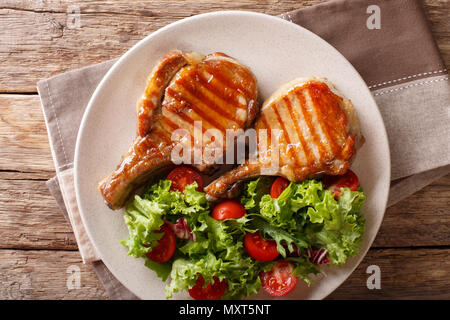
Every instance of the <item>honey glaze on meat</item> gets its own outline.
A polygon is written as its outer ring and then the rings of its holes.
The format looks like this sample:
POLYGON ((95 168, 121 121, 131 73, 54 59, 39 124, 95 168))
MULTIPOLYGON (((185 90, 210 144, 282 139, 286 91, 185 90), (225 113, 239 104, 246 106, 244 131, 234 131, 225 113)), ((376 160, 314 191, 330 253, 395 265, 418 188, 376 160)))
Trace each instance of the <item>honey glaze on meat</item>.
POLYGON ((166 90, 163 106, 163 116, 172 120, 179 124, 181 120, 193 125, 195 120, 204 122, 202 129, 219 129, 224 135, 227 129, 237 129, 245 127, 248 122, 247 111, 249 100, 255 101, 256 84, 240 67, 236 67, 235 63, 228 61, 229 58, 224 57, 219 60, 214 55, 214 59, 206 58, 203 63, 183 68, 175 77, 166 90))
POLYGON ((297 181, 302 180, 313 174, 326 170, 330 173, 340 174, 348 169, 350 164, 347 160, 351 158, 356 151, 354 147, 356 136, 347 134, 347 118, 341 107, 343 99, 332 92, 324 82, 310 81, 303 85, 295 88, 279 99, 267 104, 267 107, 262 109, 261 122, 257 122, 256 129, 264 128, 269 130, 278 129, 282 132, 279 139, 280 157, 280 170, 288 179, 297 181))
POLYGON ((204 189, 211 197, 225 197, 232 196, 228 193, 236 182, 262 175, 273 175, 282 176, 292 181, 300 181, 323 174, 336 175, 344 174, 350 166, 352 159, 363 140, 359 130, 359 125, 350 100, 344 98, 337 94, 333 86, 326 79, 313 78, 309 79, 297 79, 282 86, 265 101, 255 125, 259 139, 261 130, 267 130, 267 141, 258 140, 258 156, 257 161, 247 161, 242 165, 222 176, 204 189), (271 130, 278 130, 279 134, 271 135, 271 130), (278 153, 280 157, 274 158, 274 153, 278 153), (275 165, 273 158, 278 160, 275 165))
MULTIPOLYGON (((133 190, 147 181, 149 177, 172 165, 171 152, 178 143, 194 146, 196 134, 195 130, 200 130, 204 137, 200 148, 206 148, 214 139, 207 130, 212 129, 219 130, 225 140, 227 129, 246 129, 253 121, 257 112, 257 87, 256 80, 250 70, 234 59, 222 53, 215 53, 205 56, 195 53, 185 53, 175 49, 164 56, 149 75, 144 93, 137 103, 137 136, 127 153, 122 156, 121 162, 113 173, 100 182, 98 188, 108 206, 114 209, 122 207, 133 190), (174 140, 173 134, 176 129, 183 129, 186 134, 174 140)), ((194 166, 202 172, 206 172, 216 165, 202 161, 194 166)), ((225 148, 225 141, 219 143, 225 148)))

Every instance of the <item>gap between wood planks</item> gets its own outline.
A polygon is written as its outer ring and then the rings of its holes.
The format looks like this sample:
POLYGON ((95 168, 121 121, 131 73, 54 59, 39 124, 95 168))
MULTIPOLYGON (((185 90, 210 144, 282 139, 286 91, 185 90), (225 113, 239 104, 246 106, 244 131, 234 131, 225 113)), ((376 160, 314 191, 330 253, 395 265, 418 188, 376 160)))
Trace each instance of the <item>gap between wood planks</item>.
POLYGON ((49 172, 41 171, 26 171, 16 170, 0 169, 0 179, 7 180, 23 180, 27 181, 31 180, 36 181, 42 181, 44 182, 48 180, 53 176, 55 175, 55 171, 47 171, 49 172))
POLYGON ((0 92, 0 95, 32 95, 34 96, 38 95, 38 92, 36 91, 34 92, 0 92))

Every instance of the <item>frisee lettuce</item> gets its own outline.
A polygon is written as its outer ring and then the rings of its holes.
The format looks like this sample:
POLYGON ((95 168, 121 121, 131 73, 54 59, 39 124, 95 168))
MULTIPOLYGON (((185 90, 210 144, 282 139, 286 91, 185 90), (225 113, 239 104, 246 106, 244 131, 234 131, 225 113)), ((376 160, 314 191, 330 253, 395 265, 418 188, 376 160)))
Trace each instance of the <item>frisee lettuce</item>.
POLYGON ((154 247, 163 234, 153 232, 160 229, 165 220, 175 223, 180 217, 189 217, 187 220, 191 230, 198 225, 197 217, 202 214, 208 214, 210 209, 210 205, 206 198, 204 193, 196 190, 197 186, 196 182, 186 187, 183 193, 170 190, 171 181, 166 180, 162 180, 148 187, 142 197, 136 194, 134 198, 126 207, 124 219, 129 231, 129 237, 121 243, 129 249, 128 255, 136 257, 142 257, 154 247))
MULTIPOLYGON (((322 182, 315 180, 306 180, 298 183, 291 182, 278 198, 272 198, 267 194, 261 197, 259 204, 260 216, 265 220, 265 224, 261 222, 259 228, 277 242, 278 251, 285 257, 286 253, 281 243, 285 243, 289 252, 293 251, 291 244, 295 244, 299 250, 304 246, 327 249, 328 257, 333 265, 342 265, 348 258, 358 253, 364 230, 364 218, 359 214, 365 201, 365 196, 362 190, 353 191, 344 187, 340 196, 336 201, 332 192, 323 188, 322 182)), ((258 192, 258 188, 264 188, 264 184, 258 179, 248 183, 245 194, 241 201, 244 206, 253 202, 258 192)))

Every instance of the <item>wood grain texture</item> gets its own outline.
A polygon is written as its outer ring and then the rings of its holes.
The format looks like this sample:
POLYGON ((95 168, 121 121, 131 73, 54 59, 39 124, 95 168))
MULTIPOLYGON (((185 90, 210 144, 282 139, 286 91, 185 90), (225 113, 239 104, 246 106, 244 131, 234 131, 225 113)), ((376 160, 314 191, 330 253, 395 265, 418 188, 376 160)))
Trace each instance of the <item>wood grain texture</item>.
MULTIPOLYGON (((364 298, 379 299, 428 299, 433 298, 450 299, 447 280, 450 276, 450 249, 372 249, 361 264, 344 284, 327 298, 332 299, 360 299, 364 298), (381 273, 381 290, 368 290, 366 283, 369 276, 366 272, 368 265, 376 265, 380 267, 381 273)), ((107 299, 106 294, 92 267, 88 265, 83 265, 78 252, 41 250, 37 251, 0 250, 0 300, 7 299, 107 299), (80 268, 80 289, 68 289, 67 282, 69 276, 68 269, 71 265, 80 268)))
POLYGON ((35 249, 52 249, 77 250, 76 241, 70 226, 65 219, 55 201, 49 192, 45 182, 41 180, 15 179, 4 179, 4 174, 0 172, 0 248, 35 249))
POLYGON ((352 275, 335 291, 327 298, 331 299, 450 299, 449 281, 450 273, 450 249, 408 249, 379 249, 371 250, 352 275), (376 265, 380 268, 381 274, 381 290, 376 289, 370 290, 366 286, 367 278, 371 275, 366 273, 367 267, 371 265, 376 265))
POLYGON ((48 178, 54 171, 54 167, 52 158, 43 114, 41 108, 39 97, 36 95, 0 95, 0 170, 15 170, 23 172, 38 172, 42 175, 43 172, 48 172, 48 178))
POLYGON ((385 216, 381 227, 373 245, 375 247, 404 247, 427 246, 450 246, 450 175, 447 175, 421 190, 386 210, 385 216))
MULTIPOLYGON (((27 1, 3 0, 0 5, 0 68, 0 92, 36 92, 36 82, 44 78, 81 67, 119 57, 137 42, 152 32, 174 21, 197 14, 219 10, 250 10, 274 15, 323 2, 325 0, 310 0, 306 1, 288 0, 283 1, 273 0, 258 1, 254 0, 227 0, 147 1, 141 0, 131 3, 127 1, 81 1, 77 0, 65 1, 27 1), (75 5, 81 12, 81 28, 71 28, 71 16, 66 13, 75 5)), ((450 9, 447 0, 425 0, 425 7, 435 37, 447 65, 450 63, 450 36, 449 19, 450 9)))
POLYGON ((106 294, 91 265, 84 265, 78 252, 64 251, 51 251, 45 250, 33 251, 11 250, 0 250, 0 300, 13 299, 37 299, 41 300, 46 299, 107 299, 106 294), (73 275, 70 268, 75 269, 79 268, 80 273, 80 286, 79 289, 69 276, 73 275), (69 281, 69 288, 67 284, 69 281))

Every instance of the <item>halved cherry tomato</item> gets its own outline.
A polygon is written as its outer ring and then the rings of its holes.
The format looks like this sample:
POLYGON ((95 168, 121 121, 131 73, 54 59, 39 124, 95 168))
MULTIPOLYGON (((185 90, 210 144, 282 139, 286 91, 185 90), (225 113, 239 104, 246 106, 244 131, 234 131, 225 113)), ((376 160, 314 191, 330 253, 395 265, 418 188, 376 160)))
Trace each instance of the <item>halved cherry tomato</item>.
POLYGON ((243 217, 246 213, 246 211, 243 205, 237 201, 233 200, 226 200, 216 205, 213 209, 211 215, 214 219, 218 220, 233 219, 237 219, 243 217))
POLYGON ((295 287, 298 281, 298 278, 293 276, 291 269, 292 264, 290 262, 283 260, 277 260, 275 264, 270 271, 264 272, 263 270, 260 274, 260 277, 264 290, 273 296, 277 297, 285 295, 292 291, 295 287))
POLYGON ((356 174, 352 170, 348 170, 344 175, 336 176, 325 176, 323 179, 324 186, 335 194, 334 198, 336 199, 340 196, 341 192, 341 188, 349 188, 353 191, 356 191, 359 185, 359 180, 356 174))
POLYGON ((204 285, 205 282, 203 276, 199 275, 196 281, 195 286, 188 290, 190 296, 196 300, 219 300, 222 296, 226 290, 227 285, 225 279, 221 281, 215 276, 213 277, 214 283, 209 282, 205 288, 204 285))
POLYGON ((203 180, 200 174, 195 170, 189 167, 185 166, 179 166, 171 171, 168 175, 166 179, 172 181, 171 186, 171 190, 177 190, 183 192, 186 186, 191 184, 195 181, 198 186, 196 190, 201 192, 203 189, 203 180))
POLYGON ((290 182, 290 181, 282 177, 278 177, 273 183, 270 190, 270 196, 273 198, 278 198, 285 189, 289 186, 290 182))
POLYGON ((162 225, 160 229, 155 233, 164 233, 163 237, 158 240, 158 245, 154 247, 151 251, 146 254, 148 258, 156 262, 162 263, 168 261, 173 255, 175 251, 176 247, 176 238, 172 230, 170 230, 168 226, 162 225))
POLYGON ((279 254, 275 240, 264 240, 258 231, 255 233, 247 233, 244 238, 244 245, 249 255, 256 260, 264 262, 274 260, 279 254))

